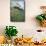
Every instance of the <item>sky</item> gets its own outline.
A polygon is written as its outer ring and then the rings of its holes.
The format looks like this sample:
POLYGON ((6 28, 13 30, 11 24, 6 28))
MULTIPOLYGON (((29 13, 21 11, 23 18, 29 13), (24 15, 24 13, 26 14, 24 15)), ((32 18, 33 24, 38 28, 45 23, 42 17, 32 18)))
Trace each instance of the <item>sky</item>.
POLYGON ((16 2, 18 2, 18 5, 19 3, 21 7, 20 8, 24 9, 24 0, 18 0, 20 1, 16 0, 11 0, 11 6, 16 6, 16 2))

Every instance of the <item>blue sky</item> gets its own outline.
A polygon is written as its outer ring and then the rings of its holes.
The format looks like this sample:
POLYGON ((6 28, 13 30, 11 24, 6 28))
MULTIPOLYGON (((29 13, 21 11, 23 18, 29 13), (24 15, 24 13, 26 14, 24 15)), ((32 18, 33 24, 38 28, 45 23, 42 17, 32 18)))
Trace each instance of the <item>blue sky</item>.
POLYGON ((21 6, 22 7, 19 7, 24 9, 24 1, 22 0, 11 0, 11 4, 12 2, 11 6, 15 6, 16 1, 18 1, 18 2, 21 6))

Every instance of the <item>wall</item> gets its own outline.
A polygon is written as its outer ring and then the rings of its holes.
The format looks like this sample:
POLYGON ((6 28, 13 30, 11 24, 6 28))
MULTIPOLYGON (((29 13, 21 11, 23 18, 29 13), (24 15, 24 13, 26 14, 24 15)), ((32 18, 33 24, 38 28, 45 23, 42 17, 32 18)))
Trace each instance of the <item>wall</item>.
POLYGON ((40 27, 36 21, 35 17, 36 15, 41 13, 40 6, 45 5, 46 5, 46 0, 25 0, 25 22, 10 22, 10 0, 0 0, 0 35, 4 34, 4 29, 6 25, 15 25, 17 27, 18 31, 19 31, 18 36, 21 36, 23 34, 25 36, 32 36, 30 35, 36 33, 36 29, 42 29, 46 30, 45 28, 40 27))

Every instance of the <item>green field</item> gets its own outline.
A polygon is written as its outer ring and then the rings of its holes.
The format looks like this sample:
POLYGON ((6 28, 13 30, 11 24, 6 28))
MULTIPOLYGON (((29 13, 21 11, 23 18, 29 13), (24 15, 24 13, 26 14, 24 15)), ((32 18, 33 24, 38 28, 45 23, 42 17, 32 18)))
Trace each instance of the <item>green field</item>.
POLYGON ((10 10, 10 20, 14 22, 16 21, 17 22, 24 22, 25 20, 25 14, 24 10, 18 7, 12 7, 10 10))

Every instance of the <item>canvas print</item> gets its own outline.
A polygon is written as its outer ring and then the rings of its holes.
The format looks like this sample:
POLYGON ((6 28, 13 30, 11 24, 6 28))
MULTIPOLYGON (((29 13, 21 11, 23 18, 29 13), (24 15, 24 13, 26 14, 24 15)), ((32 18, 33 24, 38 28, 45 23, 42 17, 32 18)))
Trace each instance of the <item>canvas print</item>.
POLYGON ((24 8, 25 4, 25 1, 23 0, 11 0, 10 3, 10 21, 13 22, 24 22, 25 20, 25 6, 24 8))

